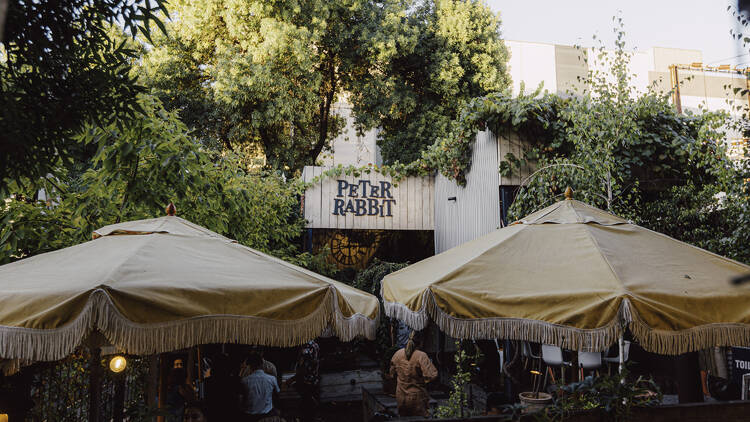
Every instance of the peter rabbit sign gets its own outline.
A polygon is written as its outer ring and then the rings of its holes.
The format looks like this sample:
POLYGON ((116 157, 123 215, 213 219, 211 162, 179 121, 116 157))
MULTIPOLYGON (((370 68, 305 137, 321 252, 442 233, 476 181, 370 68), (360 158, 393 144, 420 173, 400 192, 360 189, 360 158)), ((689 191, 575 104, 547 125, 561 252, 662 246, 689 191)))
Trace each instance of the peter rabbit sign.
MULTIPOLYGON (((359 176, 324 176, 305 192, 303 206, 308 228, 354 229, 369 230, 434 230, 434 177, 411 177, 395 182, 388 176, 373 171, 359 176)), ((309 182, 322 174, 327 168, 307 166, 303 172, 303 180, 309 182)))

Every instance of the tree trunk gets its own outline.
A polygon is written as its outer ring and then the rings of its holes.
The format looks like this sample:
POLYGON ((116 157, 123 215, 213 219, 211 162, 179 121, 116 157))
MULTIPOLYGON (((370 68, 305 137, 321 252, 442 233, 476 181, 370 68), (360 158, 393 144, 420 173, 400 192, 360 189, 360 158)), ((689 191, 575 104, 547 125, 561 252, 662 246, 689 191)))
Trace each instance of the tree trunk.
POLYGON ((307 160, 313 164, 326 144, 328 133, 332 103, 334 99, 337 85, 335 68, 335 64, 333 58, 331 58, 328 64, 328 84, 324 84, 323 92, 322 95, 323 99, 320 106, 320 118, 318 140, 311 152, 307 160))

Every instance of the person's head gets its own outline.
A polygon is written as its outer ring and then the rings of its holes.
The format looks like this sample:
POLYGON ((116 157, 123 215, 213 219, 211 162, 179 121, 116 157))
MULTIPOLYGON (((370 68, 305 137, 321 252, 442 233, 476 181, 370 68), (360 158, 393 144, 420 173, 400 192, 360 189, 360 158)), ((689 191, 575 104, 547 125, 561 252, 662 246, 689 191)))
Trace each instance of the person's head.
POLYGON ((183 422, 208 422, 207 413, 205 404, 195 401, 197 402, 191 402, 186 405, 183 418, 183 422))
POLYGON ((251 353, 247 358, 245 362, 248 367, 253 371, 260 369, 262 369, 262 365, 263 359, 260 354, 255 353, 251 353))
POLYGON ((252 346, 250 350, 250 353, 253 354, 258 354, 262 359, 264 356, 264 351, 262 347, 258 346, 252 346))
POLYGON ((211 366, 211 376, 224 377, 229 376, 231 371, 231 364, 230 357, 226 354, 221 353, 214 356, 211 366))
POLYGON ((507 403, 503 394, 496 392, 494 392, 487 395, 486 404, 486 408, 485 415, 501 415, 503 412, 503 406, 507 403))

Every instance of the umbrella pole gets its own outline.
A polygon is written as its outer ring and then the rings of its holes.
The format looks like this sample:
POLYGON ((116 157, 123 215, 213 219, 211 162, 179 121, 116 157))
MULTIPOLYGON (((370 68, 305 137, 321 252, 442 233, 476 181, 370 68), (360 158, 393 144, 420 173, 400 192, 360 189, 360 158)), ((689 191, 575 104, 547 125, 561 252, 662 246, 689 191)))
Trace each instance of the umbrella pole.
POLYGON ((91 347, 90 353, 89 370, 89 422, 100 422, 100 404, 102 375, 101 360, 101 347, 91 347))
POLYGON ((618 343, 619 347, 619 351, 618 355, 619 359, 619 367, 618 369, 620 374, 622 374, 624 367, 624 340, 622 332, 619 337, 618 343))

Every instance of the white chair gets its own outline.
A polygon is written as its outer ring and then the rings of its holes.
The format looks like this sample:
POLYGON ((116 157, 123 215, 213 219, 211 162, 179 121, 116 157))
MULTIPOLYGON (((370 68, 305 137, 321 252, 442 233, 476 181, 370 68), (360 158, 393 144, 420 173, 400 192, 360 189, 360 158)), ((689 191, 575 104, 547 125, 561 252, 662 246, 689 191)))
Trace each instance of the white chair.
MULTIPOLYGON (((614 356, 609 356, 605 355, 602 360, 608 364, 619 364, 620 360, 619 353, 619 347, 614 347, 615 350, 617 350, 617 354, 614 356)), ((623 362, 627 362, 629 357, 629 350, 631 342, 626 340, 623 343, 623 362)))
POLYGON ((583 379, 585 370, 596 370, 602 366, 602 356, 601 352, 588 352, 578 351, 579 380, 583 379))
POLYGON ((566 366, 572 367, 572 362, 564 360, 563 352, 561 348, 557 346, 542 344, 541 348, 542 354, 542 358, 545 364, 549 366, 560 367, 561 369, 561 382, 565 385, 565 377, 564 379, 565 372, 564 370, 566 366))
POLYGON ((602 365, 602 356, 600 352, 588 352, 578 351, 578 363, 580 368, 587 369, 599 369, 602 365))

